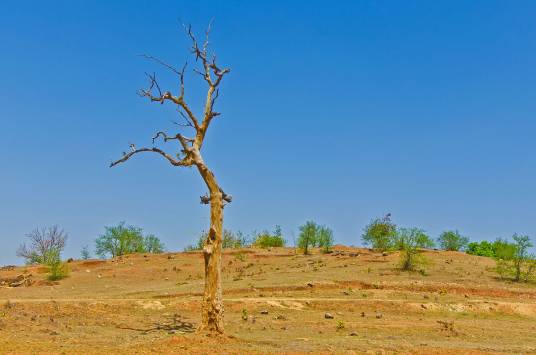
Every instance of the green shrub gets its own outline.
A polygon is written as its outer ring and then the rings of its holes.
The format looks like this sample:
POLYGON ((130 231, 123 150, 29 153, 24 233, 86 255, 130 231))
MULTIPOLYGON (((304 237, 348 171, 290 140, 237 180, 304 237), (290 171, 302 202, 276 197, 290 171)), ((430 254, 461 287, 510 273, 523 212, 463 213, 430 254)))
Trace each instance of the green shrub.
MULTIPOLYGON (((248 247, 250 243, 247 237, 241 232, 234 233, 230 230, 225 229, 223 232, 222 244, 222 248, 227 249, 236 249, 248 247)), ((192 245, 187 245, 184 249, 184 251, 189 251, 202 250, 204 246, 206 240, 208 236, 208 232, 203 231, 198 238, 196 244, 192 245)))
POLYGON ((312 221, 307 221, 304 225, 300 226, 300 234, 298 238, 298 247, 303 250, 304 254, 309 254, 309 247, 313 247, 317 244, 318 232, 320 227, 316 223, 312 221))
POLYGON ((224 230, 223 236, 222 247, 226 249, 229 248, 235 249, 244 248, 248 246, 249 242, 247 238, 242 232, 238 231, 236 234, 229 230, 224 230))
POLYGON ((469 243, 466 252, 469 254, 490 257, 496 259, 496 266, 495 270, 500 277, 504 279, 510 279, 516 282, 523 281, 527 282, 533 280, 536 272, 536 257, 528 252, 533 245, 528 236, 514 234, 512 238, 515 242, 510 242, 504 239, 498 238, 492 243, 485 241, 469 243))
POLYGON ((96 239, 96 254, 103 258, 110 254, 113 257, 134 253, 162 253, 164 249, 164 246, 156 236, 150 235, 144 236, 142 228, 131 226, 125 226, 125 222, 121 222, 119 225, 110 227, 105 227, 105 233, 96 239))
POLYGON ((472 242, 468 243, 466 250, 467 255, 468 254, 480 256, 490 257, 494 257, 495 253, 493 247, 493 243, 491 243, 487 241, 483 241, 479 242, 472 242))
POLYGON ((500 259, 511 259, 515 251, 515 246, 504 239, 498 238, 493 242, 485 241, 468 243, 466 253, 473 255, 489 257, 500 259))
POLYGON ((253 240, 253 245, 257 247, 263 248, 278 247, 285 247, 286 242, 282 235, 282 231, 280 226, 276 224, 274 231, 271 233, 267 231, 264 231, 256 235, 253 240))
POLYGON ((401 251, 401 255, 400 266, 402 270, 414 270, 417 266, 425 264, 426 260, 420 253, 420 248, 430 248, 434 246, 432 239, 421 229, 417 228, 401 228, 397 230, 394 244, 397 249, 401 251))
POLYGON ((503 241, 498 253, 496 257, 497 261, 497 265, 496 272, 503 278, 510 278, 517 282, 522 281, 528 282, 528 281, 532 280, 536 271, 536 260, 535 256, 530 254, 529 250, 533 245, 530 241, 529 237, 525 235, 521 235, 513 234, 514 243, 510 243, 503 241))
POLYGON ((470 240, 466 237, 462 236, 458 231, 445 231, 439 236, 438 240, 439 246, 440 244, 441 249, 452 251, 458 251, 464 249, 467 245, 470 240))
POLYGON ((313 221, 307 221, 304 225, 300 226, 300 233, 297 244, 299 248, 303 250, 304 254, 309 254, 309 249, 313 247, 317 247, 321 248, 321 252, 326 253, 330 252, 334 242, 334 239, 332 230, 326 226, 319 225, 313 221))
POLYGON ((164 252, 165 248, 163 243, 156 236, 152 235, 149 235, 145 236, 143 241, 144 247, 144 252, 148 253, 159 254, 164 252))
POLYGON ((83 260, 87 260, 91 258, 91 256, 89 251, 89 247, 90 246, 86 245, 81 249, 81 259, 83 260))
POLYGON ((60 251, 57 249, 52 249, 47 252, 45 256, 45 264, 48 268, 48 280, 54 281, 62 279, 68 276, 69 272, 68 265, 60 260, 60 251))
POLYGON ((319 243, 317 243, 323 253, 327 253, 331 251, 332 247, 333 247, 334 241, 333 233, 331 229, 325 226, 321 226, 318 230, 317 241, 319 243))
POLYGON ((370 245, 374 249, 380 251, 384 251, 388 250, 392 248, 397 229, 395 224, 391 220, 391 214, 387 214, 382 218, 378 218, 371 221, 365 228, 361 238, 365 245, 370 245))
MULTIPOLYGON (((511 243, 504 239, 499 238, 492 244, 493 252, 493 257, 497 259, 506 260, 511 260, 515 258, 517 246, 513 243, 511 243)), ((516 238, 516 235, 513 236, 516 238)))
POLYGON ((281 247, 285 246, 285 241, 282 236, 272 235, 268 233, 264 232, 260 234, 255 238, 254 246, 262 248, 277 247, 281 247))

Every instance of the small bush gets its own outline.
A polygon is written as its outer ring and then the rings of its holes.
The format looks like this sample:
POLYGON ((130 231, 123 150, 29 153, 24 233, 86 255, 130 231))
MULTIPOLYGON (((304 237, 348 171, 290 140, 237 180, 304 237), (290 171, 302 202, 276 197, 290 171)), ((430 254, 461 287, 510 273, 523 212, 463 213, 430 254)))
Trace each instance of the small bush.
POLYGON ((514 243, 509 243, 505 241, 502 241, 502 245, 497 256, 497 263, 496 272, 503 278, 509 278, 517 282, 522 281, 528 282, 532 280, 536 271, 536 260, 535 256, 530 254, 529 249, 533 246, 528 236, 513 234, 514 243))
POLYGON ((60 260, 60 250, 54 249, 47 252, 45 260, 47 261, 45 263, 48 268, 48 280, 54 281, 62 279, 68 276, 69 272, 68 265, 60 260))
POLYGON ((269 231, 264 231, 256 236, 254 239, 253 245, 257 247, 263 248, 278 247, 284 247, 286 243, 285 239, 283 238, 282 233, 281 227, 276 225, 275 230, 271 233, 267 232, 269 231))
POLYGON ((325 226, 321 226, 318 230, 318 234, 316 240, 317 238, 318 245, 323 253, 327 253, 331 252, 332 246, 333 248, 334 240, 333 233, 331 229, 325 226))
POLYGON ((285 241, 282 236, 272 235, 269 234, 265 232, 263 232, 257 236, 255 240, 254 245, 261 248, 277 247, 281 247, 285 246, 285 241))
POLYGON ((431 248, 434 244, 430 237, 421 229, 417 228, 401 228, 397 230, 395 243, 395 247, 401 251, 401 259, 400 263, 401 269, 409 271, 414 270, 418 265, 422 265, 426 263, 426 259, 421 255, 419 249, 424 248, 431 248))
POLYGON ((466 251, 467 254, 496 258, 497 259, 511 259, 515 251, 515 246, 511 243, 503 239, 499 238, 492 242, 487 241, 475 242, 468 243, 466 251))
MULTIPOLYGON (((230 230, 225 229, 223 232, 222 244, 222 248, 227 249, 236 249, 248 247, 250 243, 247 237, 240 231, 235 234, 235 233, 230 230)), ((187 245, 184 249, 184 251, 189 251, 202 250, 204 246, 205 242, 208 237, 208 232, 204 231, 200 235, 195 245, 187 245)))
POLYGON ((164 250, 164 246, 156 236, 150 235, 144 236, 141 228, 133 226, 126 226, 124 221, 117 225, 118 226, 105 227, 105 233, 96 239, 96 254, 103 258, 110 254, 113 257, 134 253, 162 253, 164 250))
POLYGON ((298 247, 303 250, 304 254, 309 254, 309 249, 313 247, 317 247, 321 248, 321 252, 326 253, 330 252, 334 242, 334 239, 332 230, 326 226, 322 226, 312 221, 307 221, 304 225, 300 226, 300 234, 298 238, 298 247))
POLYGON ((493 244, 488 241, 483 241, 479 242, 469 242, 466 251, 467 255, 468 254, 480 256, 491 257, 495 257, 495 253, 494 251, 493 244))
POLYGON ((314 247, 317 243, 319 227, 315 222, 311 221, 307 221, 304 225, 300 226, 300 234, 298 238, 298 247, 303 250, 304 254, 309 254, 309 248, 314 247))
POLYGON ((445 231, 439 236, 438 241, 440 247, 445 250, 452 251, 458 251, 464 249, 467 245, 470 240, 466 237, 462 236, 458 231, 445 231))
POLYGON ((391 214, 387 214, 382 218, 378 218, 371 221, 365 228, 361 238, 365 245, 370 245, 374 249, 381 251, 385 251, 391 249, 393 246, 393 242, 396 235, 397 229, 395 224, 391 220, 391 214))
POLYGON ((148 253, 159 254, 164 252, 165 248, 163 243, 156 236, 152 235, 148 235, 144 237, 143 245, 144 243, 144 252, 148 253))
POLYGON ((248 246, 250 244, 247 238, 242 232, 238 231, 237 233, 233 233, 232 231, 228 230, 224 230, 223 236, 222 247, 226 249, 229 248, 235 249, 244 248, 248 246))
POLYGON ((85 245, 81 250, 81 259, 83 260, 87 260, 91 258, 91 254, 90 254, 88 245, 85 245))

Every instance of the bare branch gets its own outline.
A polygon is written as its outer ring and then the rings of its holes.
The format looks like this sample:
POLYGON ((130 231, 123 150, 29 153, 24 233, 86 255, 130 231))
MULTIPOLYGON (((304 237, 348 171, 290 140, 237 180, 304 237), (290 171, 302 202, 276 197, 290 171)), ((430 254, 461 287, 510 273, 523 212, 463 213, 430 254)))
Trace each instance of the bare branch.
POLYGON ((187 151, 191 149, 191 146, 188 144, 194 142, 194 139, 187 137, 184 136, 180 134, 176 134, 175 136, 168 136, 165 132, 161 131, 160 131, 156 133, 156 134, 152 139, 153 144, 154 144, 156 139, 158 139, 158 137, 162 136, 164 140, 164 142, 166 142, 170 140, 178 140, 181 144, 183 147, 183 149, 187 151))
POLYGON ((19 248, 17 252, 17 256, 24 258, 28 264, 43 263, 50 257, 50 253, 54 251, 60 253, 64 248, 67 237, 67 234, 56 225, 48 228, 37 228, 25 236, 30 240, 30 244, 28 247, 24 242, 19 248))
POLYGON ((187 156, 181 160, 177 160, 175 159, 167 153, 158 148, 152 147, 154 148, 143 148, 137 149, 126 154, 120 159, 112 162, 110 165, 110 167, 117 165, 126 161, 131 157, 136 154, 142 152, 153 152, 161 155, 169 161, 172 165, 177 166, 188 166, 192 165, 191 159, 187 156))
POLYGON ((156 57, 149 55, 143 54, 138 55, 147 59, 152 60, 165 67, 172 71, 178 75, 181 76, 181 72, 171 65, 156 57))
POLYGON ((181 108, 188 114, 188 119, 197 130, 199 128, 199 124, 197 119, 192 111, 184 100, 183 94, 184 92, 183 85, 181 82, 181 96, 175 96, 171 94, 171 92, 167 91, 163 93, 159 92, 158 96, 152 95, 152 89, 155 85, 159 90, 159 87, 155 77, 153 75, 151 78, 151 86, 147 89, 142 89, 138 92, 140 96, 149 98, 151 102, 159 102, 162 104, 166 101, 170 101, 177 105, 181 108))

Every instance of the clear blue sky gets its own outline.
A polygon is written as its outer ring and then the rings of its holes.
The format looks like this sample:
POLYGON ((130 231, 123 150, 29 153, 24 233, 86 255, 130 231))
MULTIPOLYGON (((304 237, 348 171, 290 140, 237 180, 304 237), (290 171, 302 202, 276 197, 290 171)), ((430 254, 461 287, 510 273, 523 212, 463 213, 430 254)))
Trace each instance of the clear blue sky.
MULTIPOLYGON (((107 165, 132 143, 148 145, 155 130, 172 128, 176 113, 172 107, 150 104, 136 95, 136 90, 146 85, 144 71, 158 71, 167 88, 175 88, 177 83, 160 68, 136 56, 142 52, 159 56, 180 66, 188 57, 188 42, 177 19, 190 22, 200 35, 211 17, 215 18, 212 40, 220 62, 233 68, 223 85, 217 110, 223 113, 213 124, 204 147, 205 158, 226 190, 236 198, 225 210, 225 227, 246 232, 282 226, 288 241, 297 233, 297 226, 309 219, 331 226, 339 243, 358 244, 362 227, 371 219, 390 211, 398 225, 422 227, 435 236, 444 229, 458 229, 473 239, 507 237, 516 232, 536 236, 536 22, 536 3, 532 1, 224 1, 43 1, 5 2, 0 6, 0 167, 0 264, 21 263, 14 255, 25 234, 35 227, 59 224, 70 233, 65 256, 78 256, 81 245, 92 244, 104 227, 125 220, 161 237, 170 250, 180 250, 208 225, 208 208, 198 203, 205 188, 195 170, 173 168, 156 156, 141 156, 111 170, 107 165)), ((188 72, 187 97, 198 110, 204 93, 197 77, 188 72)))

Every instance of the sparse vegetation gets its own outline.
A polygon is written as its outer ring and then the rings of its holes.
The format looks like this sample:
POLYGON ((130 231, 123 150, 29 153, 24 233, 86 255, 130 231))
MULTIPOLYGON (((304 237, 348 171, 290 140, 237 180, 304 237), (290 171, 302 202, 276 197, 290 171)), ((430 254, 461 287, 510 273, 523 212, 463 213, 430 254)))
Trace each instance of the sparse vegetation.
POLYGON ((535 256, 530 254, 529 250, 533 245, 530 241, 529 237, 525 235, 520 235, 514 234, 513 238, 514 242, 510 244, 511 248, 503 248, 506 250, 501 255, 497 257, 497 273, 503 278, 509 278, 517 282, 522 281, 527 282, 533 279, 536 268, 536 260, 535 256))
POLYGON ((90 246, 86 245, 82 247, 81 252, 81 259, 83 260, 87 260, 91 258, 91 255, 89 249, 89 247, 90 246))
POLYGON ((334 243, 333 231, 329 228, 326 226, 320 226, 317 237, 318 245, 323 253, 330 253, 334 243))
POLYGON ((486 241, 474 242, 468 243, 466 251, 468 254, 489 257, 501 259, 506 259, 511 258, 515 250, 515 248, 513 244, 504 239, 499 238, 492 242, 486 241))
POLYGON ((431 248, 434 244, 430 237, 421 229, 417 228, 398 228, 396 235, 395 247, 401 252, 400 266, 402 270, 410 271, 415 270, 417 266, 425 264, 426 260, 420 253, 420 248, 431 248))
POLYGON ((105 233, 96 239, 96 254, 103 258, 109 255, 115 257, 133 253, 163 253, 164 247, 158 238, 153 235, 144 236, 141 228, 133 226, 126 226, 124 221, 117 225, 118 226, 105 227, 105 233))
POLYGON ((384 217, 375 219, 370 222, 365 228, 361 238, 365 245, 368 245, 377 250, 382 252, 388 250, 392 248, 397 231, 397 227, 391 220, 391 214, 386 214, 384 217))
POLYGON ((46 252, 45 260, 45 264, 48 268, 48 279, 52 281, 56 281, 64 278, 68 276, 69 272, 68 265, 61 261, 60 253, 60 249, 52 249, 46 252))
POLYGON ((231 231, 226 229, 223 234, 223 239, 222 243, 223 243, 222 247, 225 249, 236 249, 248 247, 250 243, 249 243, 248 239, 243 233, 239 231, 235 233, 231 231))
POLYGON ((25 259, 26 264, 46 264, 49 257, 53 255, 56 252, 60 253, 64 249, 67 238, 67 234, 56 225, 48 228, 37 228, 25 236, 29 239, 29 246, 24 243, 19 247, 16 255, 25 259))
POLYGON ((253 243, 254 246, 262 248, 277 247, 281 247, 285 246, 286 242, 282 235, 281 227, 276 226, 273 232, 269 233, 268 231, 264 231, 256 236, 253 243))
POLYGON ((470 239, 464 236, 463 236, 457 231, 446 231, 441 234, 438 239, 438 243, 441 249, 451 251, 459 251, 464 249, 467 245, 470 239))
POLYGON ((160 239, 155 236, 151 234, 152 235, 147 235, 143 238, 144 250, 143 252, 157 254, 163 253, 165 251, 165 247, 163 243, 160 240, 160 239))
MULTIPOLYGON (((239 231, 235 233, 230 230, 225 229, 223 233, 222 248, 227 249, 233 249, 246 248, 251 244, 248 239, 243 233, 239 231)), ((184 249, 184 251, 189 251, 202 250, 205 243, 206 238, 208 237, 208 233, 204 230, 199 236, 196 244, 191 245, 187 245, 184 249)))
POLYGON ((303 250, 303 253, 307 255, 312 247, 321 247, 321 252, 326 253, 330 252, 334 242, 334 239, 332 230, 326 226, 319 225, 313 221, 307 221, 304 225, 300 226, 300 234, 298 238, 298 247, 303 250))
POLYGON ((303 250, 303 254, 309 254, 309 248, 315 246, 317 241, 317 237, 319 226, 315 222, 311 221, 307 221, 304 225, 300 226, 300 234, 298 238, 298 247, 303 250))
POLYGON ((480 256, 491 257, 495 257, 494 245, 488 241, 482 241, 478 242, 469 242, 466 251, 467 255, 468 254, 480 256))

